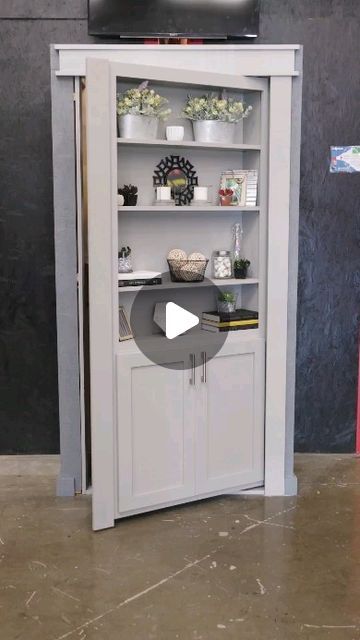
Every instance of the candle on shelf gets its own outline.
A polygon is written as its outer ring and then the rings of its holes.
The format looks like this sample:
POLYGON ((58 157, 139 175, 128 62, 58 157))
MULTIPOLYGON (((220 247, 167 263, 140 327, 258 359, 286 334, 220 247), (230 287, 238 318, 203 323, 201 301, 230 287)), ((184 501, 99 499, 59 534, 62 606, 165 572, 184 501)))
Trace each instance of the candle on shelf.
POLYGON ((194 199, 195 201, 199 201, 206 202, 208 199, 208 187, 204 187, 196 186, 194 188, 194 199))
POLYGON ((158 186, 156 192, 158 201, 170 201, 171 199, 171 187, 165 186, 158 186))

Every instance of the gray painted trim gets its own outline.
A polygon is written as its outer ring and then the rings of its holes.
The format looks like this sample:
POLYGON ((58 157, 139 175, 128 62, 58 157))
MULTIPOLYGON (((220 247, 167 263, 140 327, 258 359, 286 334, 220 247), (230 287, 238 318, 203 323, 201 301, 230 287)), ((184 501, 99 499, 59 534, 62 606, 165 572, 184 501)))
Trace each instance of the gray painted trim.
POLYGON ((57 325, 59 408, 61 468, 57 486, 58 495, 74 495, 74 491, 81 491, 81 449, 80 426, 79 363, 77 285, 76 196, 75 147, 73 85, 73 78, 57 78, 55 72, 58 67, 58 55, 52 46, 51 51, 52 130, 53 135, 54 207, 55 263, 55 272, 57 299, 56 307, 57 325))
POLYGON ((298 263, 299 209, 301 125, 302 103, 302 83, 303 49, 302 47, 296 52, 295 61, 299 75, 293 79, 292 90, 292 124, 291 147, 291 182, 289 224, 289 279, 288 302, 288 333, 287 356, 286 430, 285 451, 285 495, 297 495, 297 479, 293 472, 294 462, 294 437, 295 403, 296 353, 297 325, 297 297, 298 263))

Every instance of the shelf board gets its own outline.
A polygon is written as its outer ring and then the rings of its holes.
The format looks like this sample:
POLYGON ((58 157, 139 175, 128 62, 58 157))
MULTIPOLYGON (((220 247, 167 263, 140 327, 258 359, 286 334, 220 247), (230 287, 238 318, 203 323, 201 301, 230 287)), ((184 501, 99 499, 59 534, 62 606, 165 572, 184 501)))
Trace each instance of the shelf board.
MULTIPOLYGON (((159 285, 129 286, 119 287, 119 293, 135 293, 141 290, 149 291, 157 290, 180 289, 198 287, 208 287, 214 285, 222 288, 230 286, 258 285, 259 280, 254 278, 240 279, 228 278, 230 279, 206 279, 202 282, 176 282, 166 281, 159 285)), ((119 279, 121 279, 121 275, 119 275, 119 279)))
MULTIPOLYGON (((167 339, 163 334, 159 334, 148 336, 141 338, 142 344, 148 353, 157 353, 162 351, 166 351, 172 348, 176 349, 183 348, 206 348, 207 345, 211 346, 217 340, 219 334, 206 331, 198 327, 172 341, 167 339)), ((233 344, 241 343, 250 341, 261 336, 260 329, 247 329, 249 330, 230 331, 227 336, 224 344, 230 343, 233 344)), ((116 355, 140 354, 140 350, 134 339, 119 342, 116 349, 116 355)))
POLYGON ((159 139, 152 140, 144 139, 130 139, 118 138, 117 140, 118 144, 125 145, 156 147, 181 148, 189 148, 210 150, 211 149, 215 150, 238 151, 261 151, 261 145, 245 144, 230 144, 208 143, 204 143, 193 141, 189 141, 185 140, 181 141, 171 141, 159 139))
POLYGON ((223 213, 227 212, 236 213, 248 212, 249 213, 256 213, 260 211, 260 206, 250 207, 227 206, 211 205, 202 207, 192 206, 173 206, 171 207, 155 205, 142 205, 140 206, 122 206, 117 209, 120 214, 123 211, 135 213, 144 212, 168 213, 172 212, 181 214, 185 212, 200 213, 208 212, 211 213, 216 212, 223 213))

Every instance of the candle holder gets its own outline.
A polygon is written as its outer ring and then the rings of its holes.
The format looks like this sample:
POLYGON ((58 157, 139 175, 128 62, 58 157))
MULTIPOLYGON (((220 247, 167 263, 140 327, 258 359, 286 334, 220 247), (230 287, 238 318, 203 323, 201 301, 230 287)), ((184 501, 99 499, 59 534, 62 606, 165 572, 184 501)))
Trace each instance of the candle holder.
POLYGON ((233 194, 233 190, 231 189, 220 189, 219 192, 219 198, 220 206, 231 206, 232 204, 233 194))
POLYGON ((172 199, 171 194, 171 187, 167 185, 157 186, 156 191, 155 204, 158 206, 174 207, 176 202, 172 199))
POLYGON ((191 206, 198 207, 205 207, 211 205, 211 186, 194 186, 194 197, 191 203, 191 206))

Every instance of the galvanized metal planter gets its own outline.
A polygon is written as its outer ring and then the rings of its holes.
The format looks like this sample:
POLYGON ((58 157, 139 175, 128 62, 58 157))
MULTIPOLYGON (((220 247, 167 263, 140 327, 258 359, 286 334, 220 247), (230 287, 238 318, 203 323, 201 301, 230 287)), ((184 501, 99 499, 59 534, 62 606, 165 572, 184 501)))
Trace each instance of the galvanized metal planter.
POLYGON ((235 123, 231 123, 214 120, 192 121, 195 141, 207 143, 216 143, 231 144, 235 142, 236 125, 235 123))
POLYGON ((130 139, 156 139, 157 137, 159 120, 155 117, 142 115, 126 114, 118 117, 119 134, 121 138, 130 139))

